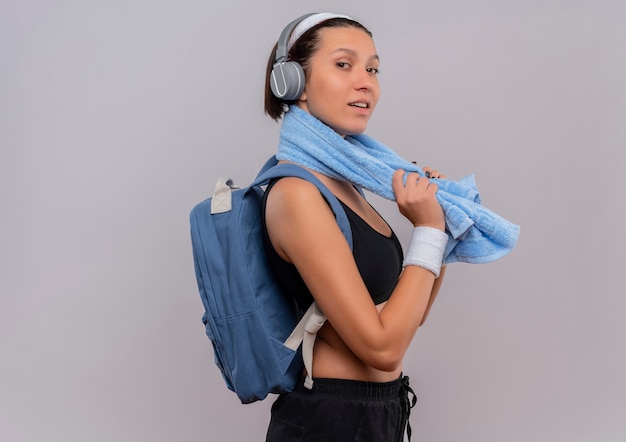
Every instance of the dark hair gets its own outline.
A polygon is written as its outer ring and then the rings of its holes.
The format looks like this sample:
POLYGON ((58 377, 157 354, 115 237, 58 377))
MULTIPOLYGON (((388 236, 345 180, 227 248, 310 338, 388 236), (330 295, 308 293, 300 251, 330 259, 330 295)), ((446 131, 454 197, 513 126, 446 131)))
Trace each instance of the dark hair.
MULTIPOLYGON (((344 18, 334 18, 322 22, 308 30, 297 40, 289 52, 288 59, 300 63, 304 71, 306 76, 310 69, 310 59, 319 47, 320 39, 319 31, 324 28, 339 27, 352 27, 363 30, 371 37, 371 32, 361 24, 353 20, 344 18)), ((280 119, 286 110, 288 105, 295 103, 295 100, 287 101, 281 99, 275 96, 271 90, 270 85, 270 75, 276 58, 277 44, 275 44, 268 60, 266 72, 264 105, 266 114, 276 121, 280 119)))

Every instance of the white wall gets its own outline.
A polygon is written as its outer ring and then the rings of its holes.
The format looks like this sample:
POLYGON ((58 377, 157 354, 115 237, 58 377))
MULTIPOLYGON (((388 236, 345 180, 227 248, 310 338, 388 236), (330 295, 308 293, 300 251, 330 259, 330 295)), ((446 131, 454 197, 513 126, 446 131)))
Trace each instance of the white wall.
MULTIPOLYGON (((223 386, 200 320, 202 309, 193 274, 187 217, 192 205, 208 196, 218 175, 228 174, 245 184, 276 147, 278 126, 262 114, 262 89, 266 57, 285 23, 310 10, 330 10, 353 15, 373 31, 381 58, 383 96, 368 132, 410 159, 435 166, 456 179, 475 172, 485 205, 523 227, 518 248, 503 260, 483 266, 453 265, 427 326, 419 331, 404 365, 421 399, 411 415, 416 438, 425 441, 622 441, 626 439, 626 352, 624 250, 626 146, 626 11, 622 0, 330 1, 302 2, 274 1, 12 1, 0 1, 0 422, 1 441, 263 441, 270 401, 245 407, 223 386)), ((373 199, 406 244, 409 229, 390 202, 373 199)))

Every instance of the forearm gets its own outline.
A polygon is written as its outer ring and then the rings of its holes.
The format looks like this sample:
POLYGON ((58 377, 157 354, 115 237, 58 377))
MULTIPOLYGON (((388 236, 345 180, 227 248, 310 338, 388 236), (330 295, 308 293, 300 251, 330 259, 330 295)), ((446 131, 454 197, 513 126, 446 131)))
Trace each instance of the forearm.
MULTIPOLYGON (((418 327, 424 323, 442 285, 445 274, 445 265, 441 270, 440 276, 431 283, 432 277, 427 273, 418 267, 407 267, 399 280, 398 284, 394 293, 380 313, 383 328, 389 320, 389 324, 412 324, 409 328, 411 338, 418 327), (418 273, 418 275, 411 275, 412 272, 418 273)), ((391 327, 386 327, 389 332, 391 327)))
POLYGON ((371 347, 379 360, 383 361, 387 360, 390 367, 400 364, 418 328, 422 324, 431 302, 433 290, 435 288, 436 280, 433 273, 420 267, 414 266, 407 266, 402 273, 390 298, 381 310, 379 315, 380 329, 372 338, 375 342, 372 343, 371 347))
POLYGON ((421 321, 420 326, 424 324, 428 316, 432 306, 442 285, 445 273, 446 266, 442 266, 441 271, 439 277, 435 280, 428 303, 426 310, 421 321))
POLYGON ((403 263, 404 269, 390 298, 378 314, 377 326, 371 327, 366 337, 370 342, 372 365, 382 370, 399 365, 418 328, 424 321, 433 302, 440 285, 437 280, 441 274, 443 256, 448 238, 444 231, 436 227, 426 226, 415 226, 403 263))

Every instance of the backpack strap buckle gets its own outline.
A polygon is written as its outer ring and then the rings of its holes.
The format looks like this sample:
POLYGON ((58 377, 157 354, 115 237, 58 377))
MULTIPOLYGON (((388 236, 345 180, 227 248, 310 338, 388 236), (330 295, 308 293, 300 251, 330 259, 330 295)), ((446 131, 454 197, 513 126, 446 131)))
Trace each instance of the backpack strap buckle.
POLYGON ((302 355, 306 371, 306 376, 304 384, 306 388, 311 389, 313 385, 312 372, 313 348, 317 334, 327 319, 316 302, 313 302, 307 311, 303 316, 291 334, 284 343, 285 347, 289 348, 296 351, 302 342, 302 355))

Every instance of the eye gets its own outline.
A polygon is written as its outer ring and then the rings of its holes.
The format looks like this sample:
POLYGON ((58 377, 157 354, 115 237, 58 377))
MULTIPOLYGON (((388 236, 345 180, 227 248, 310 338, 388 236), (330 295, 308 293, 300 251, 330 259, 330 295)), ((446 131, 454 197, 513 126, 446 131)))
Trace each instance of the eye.
POLYGON ((368 73, 375 74, 375 75, 380 73, 378 72, 380 72, 378 68, 371 67, 366 69, 368 73))
POLYGON ((336 66, 342 69, 345 69, 350 67, 350 64, 348 62, 342 61, 340 61, 336 63, 336 66))

